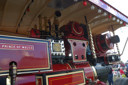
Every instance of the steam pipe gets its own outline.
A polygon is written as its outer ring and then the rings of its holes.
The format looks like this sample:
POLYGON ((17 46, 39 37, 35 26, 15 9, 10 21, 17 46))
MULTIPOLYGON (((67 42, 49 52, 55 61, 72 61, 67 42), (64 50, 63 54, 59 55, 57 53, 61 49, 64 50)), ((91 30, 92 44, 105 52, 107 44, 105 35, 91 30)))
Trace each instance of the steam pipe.
POLYGON ((9 67, 9 75, 11 79, 11 85, 15 85, 15 83, 17 72, 17 63, 15 61, 11 61, 13 62, 10 62, 9 67))
POLYGON ((56 11, 55 14, 54 22, 55 28, 56 39, 57 37, 58 39, 58 31, 59 23, 58 19, 61 15, 61 12, 60 11, 56 11))

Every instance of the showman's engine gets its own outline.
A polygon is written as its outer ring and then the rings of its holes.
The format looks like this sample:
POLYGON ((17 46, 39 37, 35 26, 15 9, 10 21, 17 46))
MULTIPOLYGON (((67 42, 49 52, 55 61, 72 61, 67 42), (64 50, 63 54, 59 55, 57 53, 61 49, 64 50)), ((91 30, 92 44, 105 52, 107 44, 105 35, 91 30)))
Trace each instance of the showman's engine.
MULTIPOLYGON (((0 42, 2 43, 2 47, 0 47, 1 49, 5 49, 0 53, 4 53, 1 58, 4 61, 13 61, 9 64, 6 62, 0 62, 1 72, 3 76, 7 74, 9 74, 10 75, 4 77, 0 77, 1 78, 5 81, 9 83, 10 80, 10 84, 1 83, 1 80, 0 83, 2 85, 55 85, 104 85, 102 81, 106 81, 107 76, 109 72, 112 68, 108 65, 114 62, 119 61, 120 59, 118 55, 110 55, 108 56, 106 52, 109 50, 114 48, 114 44, 119 42, 120 41, 118 36, 110 36, 109 32, 108 34, 101 35, 101 34, 93 36, 90 29, 88 25, 88 23, 86 23, 86 25, 79 23, 75 21, 71 21, 66 24, 63 26, 59 27, 59 23, 58 19, 61 15, 60 11, 56 11, 55 14, 53 24, 52 26, 51 21, 45 18, 44 22, 46 26, 45 26, 48 31, 44 30, 37 30, 36 25, 30 32, 30 39, 28 38, 20 38, 1 36, 0 42), (11 55, 15 55, 16 56, 11 56, 13 58, 7 58, 11 55), (5 50, 7 50, 8 55, 6 55, 5 50), (54 31, 50 30, 54 29, 54 31), (37 39, 34 38, 39 38, 37 39)), ((40 25, 41 27, 41 23, 39 21, 40 25)), ((86 22, 86 17, 85 20, 86 22)))
MULTIPOLYGON (((0 42, 7 42, 12 44, 2 44, 2 49, 14 49, 8 51, 9 55, 5 55, 0 59, 4 59, 3 60, 9 56, 15 54, 15 56, 8 61, 12 61, 9 65, 9 77, 2 77, 4 81, 8 82, 8 84, 7 85, 15 85, 13 84, 20 85, 35 85, 36 81, 38 83, 36 85, 70 85, 67 83, 72 83, 72 85, 79 85, 77 84, 86 85, 104 85, 102 81, 106 81, 107 76, 111 68, 110 63, 117 61, 119 61, 119 57, 114 55, 110 56, 107 56, 106 53, 109 49, 113 49, 115 43, 119 42, 119 37, 117 36, 112 36, 112 38, 109 34, 101 35, 97 35, 93 37, 87 35, 90 28, 87 25, 81 24, 77 22, 72 21, 63 26, 59 28, 58 19, 61 15, 62 14, 58 11, 55 12, 55 17, 54 24, 55 32, 53 36, 51 31, 50 31, 52 26, 50 21, 46 22, 47 23, 49 28, 49 33, 45 30, 38 30, 34 28, 30 31, 32 39, 28 39, 2 36, 2 41, 0 42), (35 38, 41 38, 39 39, 33 39, 35 38), (21 75, 25 73, 27 75, 21 75), (29 73, 34 73, 32 74, 27 74, 29 73), (17 52, 12 52, 12 51, 16 51, 17 52), (18 58, 17 60, 17 56, 19 56, 18 58), (13 43, 11 42, 16 41, 13 43), (10 81, 10 84, 9 83, 8 81, 10 81), (91 43, 94 42, 94 44, 91 43), (92 38, 94 39, 89 39, 92 38), (93 47, 91 46, 94 45, 93 47), (96 55, 95 57, 93 56, 96 55), (24 79, 26 80, 21 80, 24 79)), ((3 71, 8 69, 8 63, 1 63, 0 61, 0 68, 1 66, 3 71)), ((2 71, 2 75, 6 75, 8 72, 2 71)), ((5 83, 0 82, 2 85, 6 85, 5 83)))
MULTIPOLYGON (((110 34, 98 35, 94 36, 93 39, 94 45, 96 53, 97 58, 95 59, 94 60, 92 49, 91 51, 91 47, 88 34, 88 29, 89 29, 86 25, 82 24, 77 23, 79 22, 74 22, 72 21, 65 25, 60 28, 60 31, 58 28, 58 24, 54 23, 55 28, 55 32, 56 36, 48 37, 44 37, 51 40, 51 52, 53 67, 53 72, 69 71, 81 69, 84 69, 86 84, 98 83, 99 82, 94 82, 98 79, 102 81, 106 80, 108 74, 111 67, 107 65, 111 64, 109 63, 112 62, 119 61, 119 59, 117 59, 113 61, 111 60, 111 56, 108 57, 106 54, 107 51, 114 48, 114 44, 120 41, 118 36, 112 36, 111 38, 110 34), (94 65, 98 64, 101 66, 96 66, 94 65), (61 38, 59 37, 60 35, 61 37, 61 38), (103 65, 105 66, 102 66, 103 65)), ((55 14, 56 14, 56 19, 55 17, 56 21, 58 17, 57 16, 57 15, 61 15, 58 10, 55 14)), ((40 35, 43 36, 45 35, 40 35)), ((50 32, 49 34, 51 34, 50 32)))

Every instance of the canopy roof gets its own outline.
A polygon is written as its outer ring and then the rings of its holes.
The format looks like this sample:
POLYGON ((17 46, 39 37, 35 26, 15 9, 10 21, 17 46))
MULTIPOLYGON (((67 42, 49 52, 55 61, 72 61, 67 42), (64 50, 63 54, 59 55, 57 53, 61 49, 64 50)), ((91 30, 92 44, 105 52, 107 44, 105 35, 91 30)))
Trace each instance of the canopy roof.
POLYGON ((87 4, 85 7, 83 4, 83 0, 0 0, 0 34, 12 35, 23 35, 28 36, 30 30, 36 23, 39 29, 38 22, 38 16, 40 15, 43 17, 49 17, 52 23, 54 19, 54 13, 56 10, 60 10, 62 14, 62 15, 59 19, 59 27, 60 27, 66 24, 70 21, 74 21, 85 24, 85 21, 84 16, 86 16, 89 24, 91 25, 91 27, 93 34, 98 34, 112 29, 111 28, 113 25, 114 29, 116 29, 122 26, 126 23, 128 18, 124 15, 115 9, 100 0, 86 0, 87 4), (117 20, 114 20, 115 19, 117 20), (16 33, 17 31, 17 34, 16 33))

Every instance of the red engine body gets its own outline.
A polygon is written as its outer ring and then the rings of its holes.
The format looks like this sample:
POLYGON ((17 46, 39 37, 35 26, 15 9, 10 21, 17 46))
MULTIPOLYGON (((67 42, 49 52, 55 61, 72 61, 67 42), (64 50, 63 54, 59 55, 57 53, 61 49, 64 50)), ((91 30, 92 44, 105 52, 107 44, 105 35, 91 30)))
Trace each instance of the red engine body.
POLYGON ((69 22, 69 23, 61 28, 61 31, 64 33, 64 37, 62 38, 67 39, 74 39, 81 40, 85 40, 87 39, 83 37, 85 36, 82 35, 84 35, 84 31, 82 27, 81 27, 79 23, 75 22, 69 22))
POLYGON ((69 22, 69 23, 61 28, 61 30, 64 34, 63 38, 65 43, 66 55, 67 56, 70 54, 72 54, 73 58, 73 62, 74 62, 78 63, 83 61, 83 62, 87 61, 86 54, 86 49, 88 45, 88 41, 87 40, 84 36, 84 31, 82 27, 81 27, 79 23, 75 22, 69 22))
POLYGON ((106 52, 109 50, 114 48, 114 43, 112 43, 110 39, 111 39, 111 38, 110 34, 103 34, 105 35, 100 35, 94 36, 94 43, 97 56, 100 57, 106 56, 106 52))
POLYGON ((94 74, 95 70, 93 70, 93 68, 88 64, 90 63, 86 63, 84 64, 79 65, 75 64, 54 64, 53 66, 53 70, 52 72, 40 73, 42 72, 38 73, 29 75, 25 75, 17 76, 16 80, 16 84, 14 85, 40 85, 45 84, 44 85, 46 84, 47 85, 47 84, 50 85, 62 85, 69 84, 71 85, 84 84, 82 85, 87 84, 87 80, 85 79, 92 79, 90 80, 95 81, 96 79, 96 75, 94 74), (46 83, 44 84, 44 81, 46 83), (83 69, 84 67, 84 71, 83 69))
MULTIPOLYGON (((90 83, 94 83, 98 85, 98 82, 96 82, 97 78, 97 73, 95 68, 91 66, 87 60, 86 50, 87 50, 88 43, 87 39, 84 36, 83 28, 76 22, 70 22, 61 29, 62 30, 63 30, 65 36, 63 36, 64 43, 66 52, 65 60, 66 59, 70 57, 68 56, 71 52, 71 60, 68 61, 64 63, 54 63, 53 65, 52 61, 54 57, 55 56, 51 55, 51 49, 52 47, 49 40, 32 39, 24 38, 20 38, 10 37, 0 36, 1 37, 1 42, 5 43, 5 42, 10 44, 2 44, 0 48, 1 48, 0 51, 1 55, 2 53, 3 52, 4 57, 2 57, 3 61, 4 59, 6 60, 8 56, 10 59, 10 61, 5 63, 0 64, 0 66, 2 67, 2 71, 1 69, 0 74, 4 75, 8 75, 9 72, 9 76, 11 71, 12 70, 7 70, 11 68, 9 68, 9 62, 14 61, 17 63, 17 75, 15 83, 15 85, 76 85, 80 84, 83 85, 87 85, 90 83), (10 54, 5 56, 4 50, 6 49, 10 54), (14 52, 15 56, 13 56, 9 57, 11 54, 12 56, 14 52), (3 48, 3 45, 7 45, 5 46, 3 48), (15 57, 19 56, 18 57, 18 58, 15 57)), ((57 59, 61 59, 60 56, 57 55, 57 59)), ((57 42, 56 46, 60 46, 57 42)), ((99 43, 104 43, 105 41, 101 42, 99 43)), ((12 76, 11 78, 15 77, 16 76, 12 76)), ((6 76, 5 80, 8 77, 6 76)), ((9 83, 7 80, 5 81, 9 83)), ((12 67, 13 70, 15 71, 12 67)), ((1 84, 4 85, 6 84, 1 84)))

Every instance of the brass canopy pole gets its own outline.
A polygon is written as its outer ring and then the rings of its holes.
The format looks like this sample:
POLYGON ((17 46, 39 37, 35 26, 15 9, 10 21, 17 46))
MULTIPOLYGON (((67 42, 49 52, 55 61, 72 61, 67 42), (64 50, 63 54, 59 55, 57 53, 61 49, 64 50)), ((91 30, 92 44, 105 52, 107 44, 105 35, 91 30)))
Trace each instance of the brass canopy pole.
POLYGON ((92 33, 90 24, 87 22, 87 19, 85 15, 85 20, 87 27, 88 34, 88 38, 90 43, 91 49, 93 56, 94 59, 98 59, 97 58, 94 45, 92 33))

